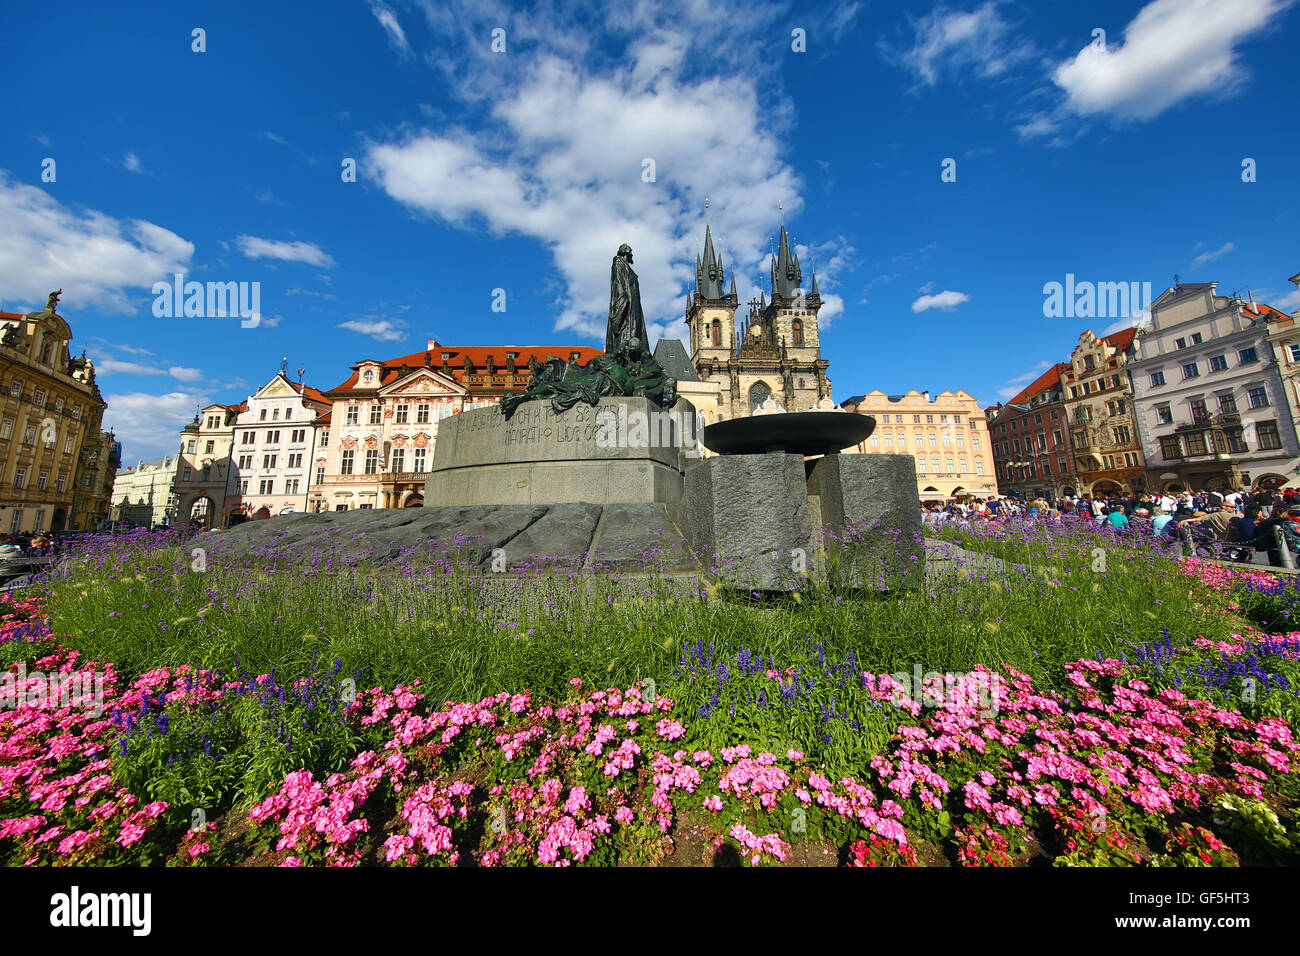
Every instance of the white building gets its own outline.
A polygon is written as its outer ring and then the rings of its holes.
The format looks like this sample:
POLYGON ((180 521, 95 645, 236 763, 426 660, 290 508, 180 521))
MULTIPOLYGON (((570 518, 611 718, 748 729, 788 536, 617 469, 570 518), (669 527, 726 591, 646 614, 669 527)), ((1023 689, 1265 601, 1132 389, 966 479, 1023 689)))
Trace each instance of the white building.
POLYGON ((173 485, 177 472, 177 457, 167 457, 160 460, 146 462, 142 460, 135 466, 121 469, 116 474, 112 490, 111 520, 120 525, 146 528, 170 523, 176 512, 176 500, 173 485))
POLYGON ((1216 294, 1216 283, 1179 284, 1164 291, 1151 305, 1152 320, 1148 327, 1140 327, 1135 340, 1136 356, 1128 362, 1147 472, 1147 486, 1152 490, 1209 489, 1227 487, 1277 487, 1295 473, 1300 444, 1270 337, 1271 323, 1286 316, 1271 307, 1216 294))
POLYGON ((309 489, 319 433, 324 427, 322 419, 329 414, 330 404, 317 389, 290 381, 283 370, 243 403, 244 408, 234 416, 224 508, 227 522, 232 512, 251 518, 261 518, 308 510, 309 489))

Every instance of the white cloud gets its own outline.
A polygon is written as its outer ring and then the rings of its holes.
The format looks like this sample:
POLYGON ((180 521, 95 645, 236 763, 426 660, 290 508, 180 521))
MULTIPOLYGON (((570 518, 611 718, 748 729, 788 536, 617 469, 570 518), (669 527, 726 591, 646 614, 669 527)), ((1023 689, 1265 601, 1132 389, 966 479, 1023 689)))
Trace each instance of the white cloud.
POLYGON ((393 47, 403 53, 410 53, 411 48, 393 10, 381 0, 370 0, 370 10, 384 29, 393 47))
POLYGON ((256 259, 265 258, 285 261, 300 262, 320 267, 331 268, 337 263, 316 244, 303 241, 295 241, 291 242, 265 239, 246 235, 241 235, 235 239, 240 250, 247 258, 256 259))
POLYGON ((1006 72, 1010 67, 1035 55, 1026 38, 1014 34, 1009 24, 1001 17, 996 0, 990 0, 972 12, 954 11, 938 7, 927 16, 912 22, 914 41, 910 48, 899 51, 882 44, 882 51, 888 59, 915 73, 925 86, 934 86, 945 70, 969 69, 982 78, 996 77, 1006 72))
POLYGON ((210 400, 205 394, 178 391, 160 395, 142 393, 110 394, 105 396, 107 407, 104 418, 104 427, 112 429, 123 444, 123 465, 134 465, 139 459, 152 460, 175 454, 178 447, 180 429, 193 418, 196 408, 209 404, 210 400))
POLYGON ((97 377, 104 377, 115 374, 154 375, 161 375, 166 374, 164 370, 138 363, 118 360, 108 356, 100 357, 92 356, 97 377))
POLYGON ((1112 323, 1096 334, 1101 338, 1134 326, 1142 327, 1150 324, 1151 316, 1149 310, 1141 310, 1132 316, 1121 318, 1112 323))
POLYGON ((168 369, 168 374, 182 382, 189 383, 193 383, 199 381, 203 378, 203 373, 201 369, 177 366, 173 366, 168 369))
POLYGON ((124 158, 123 163, 124 167, 129 171, 136 172, 143 172, 141 163, 137 155, 132 152, 128 152, 124 158))
POLYGON ((945 311, 951 311, 957 306, 970 300, 970 296, 965 293, 947 290, 935 294, 921 296, 913 302, 911 308, 914 313, 918 313, 932 309, 939 309, 945 311))
POLYGON ((63 306, 73 308, 94 304, 119 313, 137 311, 140 298, 154 283, 177 272, 188 272, 195 245, 167 229, 144 220, 120 220, 90 209, 71 209, 38 188, 13 181, 5 170, 0 170, 0 271, 0 287, 12 303, 25 300, 34 307, 43 305, 50 290, 63 288, 63 306))
POLYGON ((1212 93, 1228 95, 1238 91, 1249 75, 1241 63, 1237 46, 1246 38, 1269 25, 1294 0, 1151 0, 1125 28, 1123 44, 1089 45, 1056 68, 1053 79, 1065 94, 1065 107, 1080 115, 1107 114, 1126 119, 1148 120, 1189 97, 1212 93))
POLYGON ((1198 268, 1235 250, 1235 243, 1229 242, 1216 250, 1208 251, 1200 254, 1193 259, 1191 264, 1193 268, 1198 268))
POLYGON ((1026 373, 1006 381, 1003 386, 997 390, 998 397, 1005 401, 1015 396, 1027 385, 1039 377, 1044 372, 1051 367, 1053 363, 1046 361, 1041 361, 1026 373))
POLYGON ((399 324, 388 320, 368 320, 351 320, 340 323, 336 327, 347 329, 370 337, 380 341, 402 341, 408 337, 408 331, 399 324))

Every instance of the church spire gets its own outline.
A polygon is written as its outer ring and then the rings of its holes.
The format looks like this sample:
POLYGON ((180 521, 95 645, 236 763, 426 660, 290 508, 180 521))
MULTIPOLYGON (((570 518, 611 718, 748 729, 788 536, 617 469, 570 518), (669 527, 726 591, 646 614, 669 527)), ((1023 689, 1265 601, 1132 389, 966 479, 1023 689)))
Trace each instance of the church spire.
POLYGON ((710 228, 706 223, 706 234, 702 259, 697 259, 697 280, 701 295, 706 299, 715 300, 724 298, 724 269, 715 250, 710 228))
POLYGON ((778 251, 773 263, 773 288, 774 298, 778 296, 788 299, 794 298, 802 281, 801 269, 797 256, 792 253, 790 239, 783 221, 781 225, 778 251))

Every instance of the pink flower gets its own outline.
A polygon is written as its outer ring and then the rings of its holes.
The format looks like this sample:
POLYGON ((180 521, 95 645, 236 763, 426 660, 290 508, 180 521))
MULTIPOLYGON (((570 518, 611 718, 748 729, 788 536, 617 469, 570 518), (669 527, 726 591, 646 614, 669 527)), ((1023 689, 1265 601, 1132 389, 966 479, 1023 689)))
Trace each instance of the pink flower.
POLYGON ((723 803, 719 796, 715 795, 704 798, 703 803, 705 809, 716 812, 721 811, 723 807, 723 803))

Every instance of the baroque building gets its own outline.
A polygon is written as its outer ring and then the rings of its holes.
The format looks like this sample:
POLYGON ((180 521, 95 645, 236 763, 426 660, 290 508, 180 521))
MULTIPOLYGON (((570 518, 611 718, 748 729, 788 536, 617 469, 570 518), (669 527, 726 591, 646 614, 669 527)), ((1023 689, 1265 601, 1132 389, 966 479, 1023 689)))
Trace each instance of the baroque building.
POLYGON ((526 388, 533 368, 553 357, 584 364, 603 352, 590 347, 500 346, 448 346, 429 339, 425 351, 386 360, 367 359, 352 365, 350 378, 321 396, 330 407, 320 421, 321 438, 313 455, 310 511, 422 506, 425 480, 432 461, 439 421, 466 410, 497 404, 506 395, 526 388))
POLYGON ((1153 491, 1207 490, 1241 487, 1279 487, 1294 475, 1300 444, 1271 334, 1275 324, 1290 317, 1275 308, 1216 293, 1217 282, 1189 284, 1178 283, 1164 291, 1150 306, 1151 322, 1137 331, 1134 357, 1128 363, 1138 415, 1148 486, 1153 491))
POLYGON ((922 502, 940 502, 966 496, 989 499, 997 494, 992 451, 985 413, 974 396, 963 390, 942 392, 932 398, 929 392, 913 390, 901 395, 889 395, 877 390, 863 395, 853 396, 839 403, 844 410, 875 417, 876 425, 871 437, 844 453, 909 454, 915 458, 918 499, 922 502))
POLYGON ((1078 478, 1072 471, 1073 454, 1062 378, 1071 366, 1058 362, 1004 404, 1000 403, 986 410, 996 463, 998 486, 1002 493, 1020 498, 1053 498, 1080 493, 1078 478))
POLYGON ((106 405, 96 383, 93 362, 83 354, 77 358, 70 353, 71 329, 57 310, 59 294, 51 293, 44 309, 24 314, 0 312, 0 531, 14 533, 41 530, 93 530, 106 515, 111 484, 114 438, 100 429, 106 405))
POLYGON ((200 409, 194 420, 182 429, 177 474, 174 485, 178 520, 209 528, 228 525, 235 509, 226 507, 231 485, 235 424, 240 414, 248 410, 246 401, 236 405, 212 404, 200 409))
POLYGON ((831 383, 827 375, 828 362, 821 357, 817 316, 822 304, 814 273, 809 291, 804 289, 801 265, 782 222, 778 251, 771 256, 770 269, 772 297, 769 303, 764 292, 748 303, 748 314, 737 327, 738 297, 733 274, 728 285, 721 260, 715 250, 710 229, 707 224, 703 254, 697 257, 695 282, 687 300, 685 321, 689 329, 691 362, 702 381, 720 384, 727 418, 749 415, 770 398, 788 411, 807 411, 831 396, 831 383))
POLYGON ((1066 391, 1065 404, 1075 464, 1076 492, 1081 495, 1104 497, 1143 492, 1145 488, 1145 467, 1127 364, 1132 355, 1136 328, 1131 327, 1098 339, 1090 330, 1083 332, 1062 375, 1062 383, 1066 391))
POLYGON ((177 513, 177 499, 173 487, 177 471, 177 458, 169 456, 159 460, 147 461, 139 460, 135 466, 125 467, 116 473, 113 489, 113 502, 110 515, 111 521, 116 525, 147 528, 171 524, 177 513))

